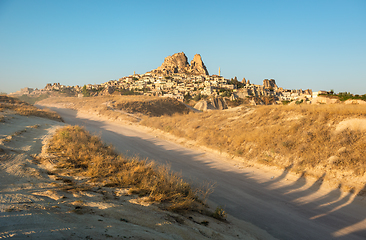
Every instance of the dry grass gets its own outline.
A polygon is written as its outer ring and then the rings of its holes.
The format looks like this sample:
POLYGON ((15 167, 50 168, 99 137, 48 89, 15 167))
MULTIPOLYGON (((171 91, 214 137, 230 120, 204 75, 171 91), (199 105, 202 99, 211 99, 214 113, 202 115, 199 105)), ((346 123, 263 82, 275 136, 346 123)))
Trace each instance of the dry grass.
MULTIPOLYGON (((189 109, 183 104, 175 99, 158 97, 138 96, 125 96, 111 95, 109 96, 86 97, 82 98, 72 97, 54 98, 50 98, 44 101, 40 101, 40 103, 53 104, 62 104, 68 107, 79 110, 91 111, 106 117, 117 119, 123 116, 128 118, 129 114, 152 116, 172 115, 176 113, 188 113, 189 109)), ((134 120, 131 118, 127 120, 134 120)))
POLYGON ((116 154, 112 147, 104 145, 98 137, 90 135, 87 131, 80 127, 76 126, 67 126, 57 131, 50 142, 47 150, 59 157, 58 167, 62 168, 66 168, 84 176, 90 177, 93 181, 102 182, 107 186, 130 188, 131 193, 135 193, 141 196, 148 196, 151 201, 160 203, 166 209, 175 211, 184 210, 198 210, 203 206, 202 197, 198 197, 200 190, 194 189, 178 175, 170 171, 167 167, 157 165, 153 162, 144 161, 137 158, 127 158, 121 155, 116 154))
POLYGON ((61 117, 56 113, 48 109, 39 109, 36 107, 20 100, 6 96, 2 95, 4 96, 0 96, 0 111, 7 109, 15 111, 17 114, 25 116, 34 116, 46 118, 58 121, 63 121, 61 117))
POLYGON ((302 172, 314 169, 321 169, 345 171, 351 171, 354 176, 363 176, 366 171, 366 159, 363 152, 366 147, 366 136, 365 132, 347 129, 340 132, 335 132, 336 126, 343 120, 351 118, 366 118, 366 107, 359 105, 336 105, 308 105, 244 107, 238 111, 214 111, 184 115, 175 115, 171 117, 144 118, 141 124, 166 131, 180 137, 185 137, 196 141, 200 144, 233 155, 243 157, 249 160, 271 165, 279 166, 284 168, 290 166, 294 172, 302 172))

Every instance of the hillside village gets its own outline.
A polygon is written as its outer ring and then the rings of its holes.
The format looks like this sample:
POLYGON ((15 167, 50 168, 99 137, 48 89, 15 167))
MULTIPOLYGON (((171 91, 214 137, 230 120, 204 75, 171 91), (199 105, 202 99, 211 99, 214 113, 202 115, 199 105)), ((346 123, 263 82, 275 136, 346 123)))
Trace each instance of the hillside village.
POLYGON ((238 81, 236 77, 233 79, 227 79, 219 75, 209 75, 200 55, 196 54, 189 65, 186 55, 182 52, 167 57, 160 67, 144 74, 135 74, 123 77, 117 80, 113 80, 100 84, 88 84, 84 86, 68 86, 58 83, 48 84, 42 89, 24 88, 17 92, 9 94, 15 96, 23 96, 21 95, 35 96, 55 91, 81 97, 86 96, 93 96, 113 94, 129 95, 130 94, 141 94, 151 96, 171 97, 182 101, 186 98, 194 98, 199 100, 202 97, 215 97, 222 96, 234 101, 239 98, 256 97, 271 97, 278 103, 285 101, 291 101, 300 99, 304 99, 308 100, 317 96, 318 93, 313 93, 311 89, 303 90, 302 89, 294 90, 285 89, 278 87, 274 79, 264 79, 262 85, 254 84, 244 78, 242 81, 238 81))

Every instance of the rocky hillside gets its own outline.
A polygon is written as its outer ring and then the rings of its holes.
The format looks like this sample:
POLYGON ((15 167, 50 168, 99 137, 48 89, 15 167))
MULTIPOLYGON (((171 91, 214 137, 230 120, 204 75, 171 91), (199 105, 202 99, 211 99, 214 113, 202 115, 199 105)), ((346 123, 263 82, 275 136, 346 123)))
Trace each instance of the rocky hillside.
POLYGON ((181 73, 199 75, 209 75, 208 71, 202 60, 201 56, 198 54, 196 54, 191 62, 191 64, 189 64, 187 56, 182 52, 181 53, 177 53, 170 56, 166 57, 162 65, 156 69, 151 71, 151 73, 169 75, 175 73, 181 73))

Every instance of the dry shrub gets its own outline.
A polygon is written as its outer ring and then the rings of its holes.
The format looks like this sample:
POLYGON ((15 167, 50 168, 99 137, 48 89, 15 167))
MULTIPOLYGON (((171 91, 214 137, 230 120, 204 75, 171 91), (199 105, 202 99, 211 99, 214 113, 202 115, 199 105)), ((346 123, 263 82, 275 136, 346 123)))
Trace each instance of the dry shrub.
POLYGON ((123 116, 127 116, 123 112, 134 114, 140 114, 148 116, 155 116, 172 115, 176 113, 183 114, 189 112, 189 109, 182 103, 175 99, 158 97, 140 96, 123 96, 112 95, 108 96, 87 97, 81 98, 73 97, 53 98, 49 98, 45 101, 41 101, 38 103, 53 104, 63 104, 73 108, 96 112, 104 116, 108 116, 112 118, 117 118, 123 116))
POLYGON ((17 99, 2 95, 1 97, 0 95, 0 109, 8 109, 17 112, 17 114, 25 116, 34 116, 46 118, 57 121, 63 121, 61 117, 55 112, 52 111, 48 109, 39 109, 36 107, 25 102, 21 101, 17 99))
POLYGON ((361 176, 365 173, 366 165, 366 160, 363 154, 366 144, 366 136, 365 132, 346 130, 336 134, 334 130, 338 123, 347 118, 366 118, 366 107, 361 105, 340 105, 314 105, 270 106, 245 107, 237 111, 212 111, 185 115, 160 117, 144 119, 141 124, 172 133, 179 132, 179 135, 196 141, 202 145, 269 165, 284 167, 291 165, 298 171, 303 171, 320 167, 325 167, 331 164, 333 169, 353 171, 355 175, 361 176), (328 159, 332 156, 337 156, 338 161, 329 164, 328 159), (340 148, 346 148, 345 152, 339 153, 340 148))
POLYGON ((123 187, 127 187, 131 188, 131 192, 139 194, 141 196, 149 196, 151 201, 162 203, 165 208, 176 211, 183 210, 198 210, 202 206, 202 201, 197 196, 202 189, 194 189, 178 175, 170 171, 168 167, 156 165, 154 162, 149 162, 136 158, 128 158, 124 156, 116 154, 112 147, 104 145, 98 137, 90 135, 86 130, 78 126, 67 126, 58 130, 53 137, 48 146, 48 151, 59 156, 59 167, 66 168, 74 171, 85 176, 91 177, 94 181, 105 182, 107 186, 123 187))
POLYGON ((124 110, 130 113, 134 113, 136 112, 144 114, 150 116, 157 116, 168 115, 170 116, 176 113, 188 113, 189 111, 187 107, 183 104, 175 99, 169 98, 156 98, 146 101, 125 101, 117 103, 116 106, 117 109, 124 110))

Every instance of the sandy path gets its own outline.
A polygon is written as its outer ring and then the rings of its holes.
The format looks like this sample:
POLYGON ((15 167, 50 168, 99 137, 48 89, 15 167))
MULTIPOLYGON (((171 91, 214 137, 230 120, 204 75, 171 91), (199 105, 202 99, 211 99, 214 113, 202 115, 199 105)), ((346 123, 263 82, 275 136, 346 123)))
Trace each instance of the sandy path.
POLYGON ((184 178, 191 179, 196 183, 205 181, 216 182, 216 189, 210 198, 214 203, 224 205, 228 213, 238 218, 252 223, 260 227, 279 239, 354 239, 360 240, 366 238, 366 203, 364 199, 351 193, 345 193, 337 189, 333 189, 320 179, 303 178, 298 175, 291 174, 286 171, 277 171, 273 169, 259 169, 232 162, 210 152, 189 148, 155 137, 156 132, 146 133, 146 129, 139 129, 135 127, 106 121, 98 117, 63 109, 57 109, 67 123, 85 126, 88 130, 101 135, 104 141, 111 143, 121 152, 131 155, 138 154, 142 157, 147 157, 165 163, 169 163, 174 171, 182 172, 184 178))
POLYGON ((35 154, 40 154, 43 143, 62 123, 36 117, 24 117, 7 113, 4 122, 0 122, 0 239, 122 239, 259 239, 271 239, 271 236, 249 224, 229 217, 230 223, 224 223, 212 218, 196 213, 181 215, 161 210, 155 206, 142 202, 135 196, 126 194, 127 190, 114 188, 106 188, 98 186, 91 186, 85 190, 78 188, 83 179, 66 176, 60 172, 55 174, 51 159, 41 164, 37 163, 34 159, 35 154), (202 223, 207 221, 208 226, 202 223))

